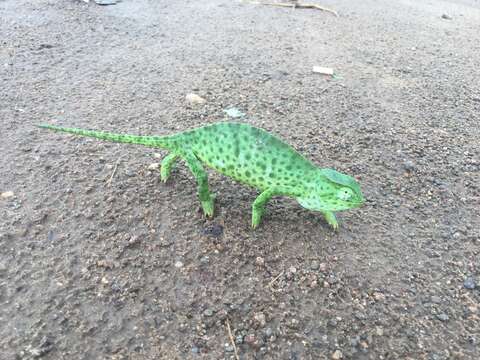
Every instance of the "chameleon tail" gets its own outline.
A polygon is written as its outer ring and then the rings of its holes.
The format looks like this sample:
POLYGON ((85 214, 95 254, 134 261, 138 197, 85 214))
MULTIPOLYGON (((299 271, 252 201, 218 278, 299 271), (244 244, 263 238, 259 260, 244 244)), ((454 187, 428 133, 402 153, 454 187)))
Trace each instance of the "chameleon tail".
POLYGON ((167 136, 140 136, 123 134, 119 134, 101 131, 95 131, 76 128, 68 128, 45 124, 37 125, 38 127, 60 132, 64 132, 82 136, 95 138, 114 142, 121 143, 140 144, 148 147, 169 149, 172 145, 167 136))

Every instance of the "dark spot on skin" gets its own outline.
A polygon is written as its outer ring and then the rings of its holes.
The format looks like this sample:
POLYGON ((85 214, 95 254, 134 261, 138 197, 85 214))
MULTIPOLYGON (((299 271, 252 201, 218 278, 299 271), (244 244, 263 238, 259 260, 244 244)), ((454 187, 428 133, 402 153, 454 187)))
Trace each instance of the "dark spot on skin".
POLYGON ((271 159, 272 166, 273 165, 275 165, 277 161, 277 157, 276 159, 275 157, 271 159))
POLYGON ((291 165, 288 165, 284 168, 288 171, 291 171, 292 169, 291 165))
POLYGON ((245 175, 248 179, 251 175, 251 174, 248 170, 245 172, 245 175))
POLYGON ((251 158, 251 154, 250 153, 246 153, 245 155, 245 159, 248 160, 252 159, 251 158))
POLYGON ((266 166, 265 163, 259 161, 258 163, 257 161, 257 166, 261 168, 262 170, 266 170, 266 166))

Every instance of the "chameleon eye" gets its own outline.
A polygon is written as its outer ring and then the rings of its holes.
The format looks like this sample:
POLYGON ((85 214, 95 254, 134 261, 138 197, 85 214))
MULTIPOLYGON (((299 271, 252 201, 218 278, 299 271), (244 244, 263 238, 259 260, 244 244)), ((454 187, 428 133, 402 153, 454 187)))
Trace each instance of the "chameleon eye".
POLYGON ((337 197, 342 200, 347 201, 351 199, 353 195, 352 190, 349 188, 341 188, 337 193, 337 197))

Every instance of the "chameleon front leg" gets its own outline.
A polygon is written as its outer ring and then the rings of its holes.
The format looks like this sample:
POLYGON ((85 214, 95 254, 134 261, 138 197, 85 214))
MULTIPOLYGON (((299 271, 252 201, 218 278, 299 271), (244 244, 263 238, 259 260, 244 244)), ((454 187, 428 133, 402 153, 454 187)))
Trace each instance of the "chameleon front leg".
POLYGON ((338 230, 339 225, 334 213, 330 211, 322 211, 322 213, 324 216, 328 224, 332 226, 335 231, 338 230))
POLYGON ((255 229, 260 223, 265 210, 265 207, 266 203, 278 192, 274 189, 268 189, 264 191, 263 191, 255 200, 252 205, 252 228, 255 229))
POLYGON ((171 171, 176 161, 179 157, 179 155, 175 153, 171 153, 165 157, 162 161, 161 164, 160 175, 161 181, 166 182, 168 179, 171 173, 171 171))
POLYGON ((198 193, 201 204, 204 214, 208 217, 212 217, 214 212, 214 196, 210 193, 208 185, 208 179, 207 174, 203 167, 201 163, 194 154, 186 153, 187 154, 182 154, 182 156, 186 162, 188 167, 191 171, 196 179, 198 187, 198 193))

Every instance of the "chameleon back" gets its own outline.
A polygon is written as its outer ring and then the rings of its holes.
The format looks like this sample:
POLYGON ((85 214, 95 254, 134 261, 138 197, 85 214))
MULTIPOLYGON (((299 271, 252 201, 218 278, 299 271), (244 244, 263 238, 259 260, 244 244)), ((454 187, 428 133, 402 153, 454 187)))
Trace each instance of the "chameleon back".
POLYGON ((293 186, 298 184, 298 180, 315 170, 315 166, 287 144, 265 131, 247 124, 233 123, 216 123, 179 134, 179 141, 185 146, 189 146, 197 158, 205 164, 223 174, 231 177, 238 181, 263 190, 276 186, 293 186))

